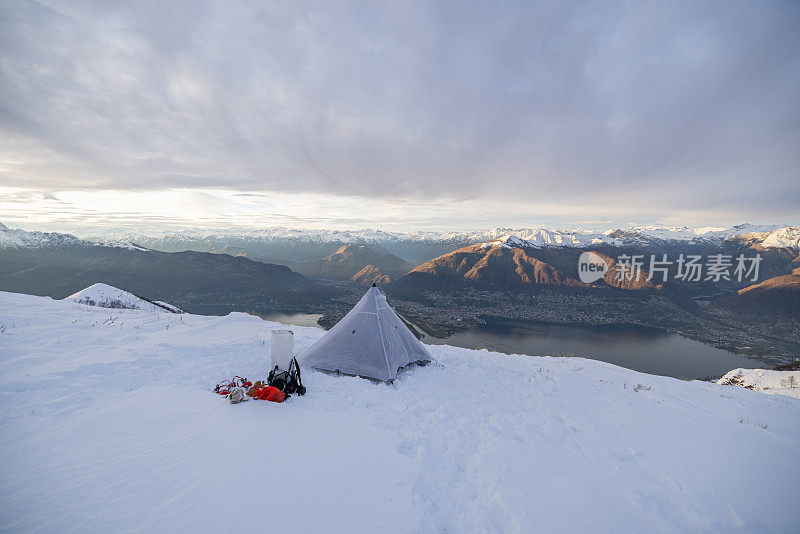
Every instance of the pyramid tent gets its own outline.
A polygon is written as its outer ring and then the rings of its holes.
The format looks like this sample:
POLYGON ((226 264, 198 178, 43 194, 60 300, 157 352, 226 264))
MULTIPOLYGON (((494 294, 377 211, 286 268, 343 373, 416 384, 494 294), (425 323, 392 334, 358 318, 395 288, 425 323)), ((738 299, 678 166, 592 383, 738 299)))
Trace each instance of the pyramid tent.
POLYGON ((302 365, 321 370, 333 371, 385 381, 394 380, 399 369, 411 363, 431 361, 431 356, 423 345, 404 324, 387 302, 385 296, 373 285, 347 315, 298 357, 298 362, 302 365))

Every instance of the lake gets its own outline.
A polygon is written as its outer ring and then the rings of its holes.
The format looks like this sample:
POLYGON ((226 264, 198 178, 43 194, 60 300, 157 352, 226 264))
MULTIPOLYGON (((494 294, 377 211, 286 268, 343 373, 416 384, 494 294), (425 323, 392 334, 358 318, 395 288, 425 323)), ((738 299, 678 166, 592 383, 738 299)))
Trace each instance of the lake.
MULTIPOLYGON (((493 318, 469 331, 457 333, 445 339, 439 339, 428 336, 422 338, 423 343, 438 345, 445 344, 472 349, 486 348, 492 351, 514 354, 564 356, 579 356, 603 361, 642 372, 679 378, 701 378, 722 375, 731 370, 739 367, 752 368, 758 366, 758 362, 736 354, 677 335, 646 327, 612 325, 592 327, 565 326, 523 321, 493 318)), ((291 325, 319 327, 316 320, 322 315, 316 314, 272 312, 260 315, 266 319, 291 325)))
POLYGON ((594 327, 565 326, 513 320, 491 319, 484 325, 478 326, 469 331, 455 334, 445 339, 438 339, 427 336, 422 340, 429 344, 445 344, 473 349, 486 348, 490 350, 509 354, 579 356, 603 361, 642 372, 679 378, 698 378, 721 375, 735 368, 741 367, 750 368, 756 367, 758 363, 743 356, 692 340, 682 336, 644 327, 614 325, 594 327))
POLYGON ((283 324, 322 328, 317 322, 320 317, 322 317, 322 314, 295 313, 291 312, 279 312, 275 311, 273 312, 259 313, 259 316, 265 320, 278 322, 283 324))

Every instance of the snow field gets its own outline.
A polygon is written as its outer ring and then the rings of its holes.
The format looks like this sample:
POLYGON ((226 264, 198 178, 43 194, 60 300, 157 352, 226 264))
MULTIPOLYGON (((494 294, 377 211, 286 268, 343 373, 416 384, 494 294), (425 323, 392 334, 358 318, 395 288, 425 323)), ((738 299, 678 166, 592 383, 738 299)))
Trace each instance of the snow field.
MULTIPOLYGON (((284 326, 240 313, 219 317, 96 308, 44 298, 0 292, 0 496, 0 530, 16 532, 220 531, 261 523, 299 531, 354 532, 796 532, 800 494, 800 400, 728 386, 648 375, 587 359, 514 356, 442 346, 428 347, 441 364, 409 369, 391 386, 304 370, 303 381, 310 393, 281 404, 253 401, 234 406, 209 391, 218 380, 238 375, 261 379, 268 371, 269 329, 284 326)), ((321 329, 293 327, 297 353, 323 334, 321 329)))

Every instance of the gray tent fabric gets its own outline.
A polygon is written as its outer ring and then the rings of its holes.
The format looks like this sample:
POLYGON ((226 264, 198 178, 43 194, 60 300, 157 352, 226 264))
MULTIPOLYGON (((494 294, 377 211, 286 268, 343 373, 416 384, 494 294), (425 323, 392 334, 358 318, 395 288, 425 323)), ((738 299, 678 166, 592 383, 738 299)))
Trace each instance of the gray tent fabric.
POLYGON ((374 285, 367 292, 347 315, 298 357, 298 362, 302 365, 321 370, 334 371, 385 381, 394 380, 399 369, 411 363, 431 361, 431 357, 424 345, 414 336, 388 304, 385 297, 374 285))

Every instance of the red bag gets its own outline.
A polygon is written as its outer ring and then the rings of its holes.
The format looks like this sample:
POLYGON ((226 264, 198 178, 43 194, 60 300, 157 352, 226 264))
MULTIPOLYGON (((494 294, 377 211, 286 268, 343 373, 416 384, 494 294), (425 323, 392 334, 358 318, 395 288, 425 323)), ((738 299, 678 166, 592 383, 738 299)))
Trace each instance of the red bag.
POLYGON ((285 396, 283 392, 276 388, 271 386, 266 387, 255 391, 253 397, 254 399, 265 400, 279 403, 285 401, 285 396))

